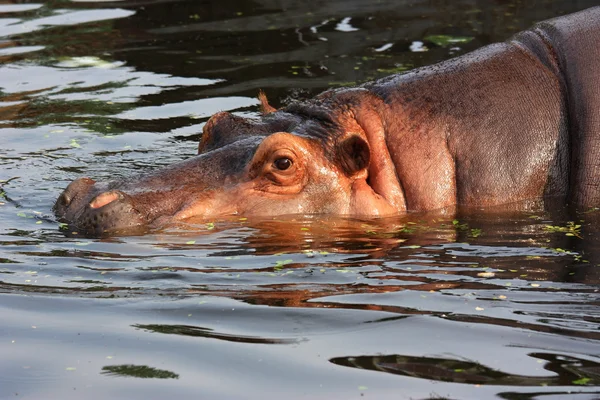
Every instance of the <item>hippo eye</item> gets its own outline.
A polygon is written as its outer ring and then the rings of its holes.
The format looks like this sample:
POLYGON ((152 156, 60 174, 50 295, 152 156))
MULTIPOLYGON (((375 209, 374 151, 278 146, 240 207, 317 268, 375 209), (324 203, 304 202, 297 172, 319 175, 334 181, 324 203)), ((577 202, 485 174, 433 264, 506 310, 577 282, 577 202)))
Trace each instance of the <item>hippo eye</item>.
POLYGON ((286 157, 282 157, 275 160, 273 164, 277 170, 285 170, 289 169, 292 165, 292 160, 286 157))

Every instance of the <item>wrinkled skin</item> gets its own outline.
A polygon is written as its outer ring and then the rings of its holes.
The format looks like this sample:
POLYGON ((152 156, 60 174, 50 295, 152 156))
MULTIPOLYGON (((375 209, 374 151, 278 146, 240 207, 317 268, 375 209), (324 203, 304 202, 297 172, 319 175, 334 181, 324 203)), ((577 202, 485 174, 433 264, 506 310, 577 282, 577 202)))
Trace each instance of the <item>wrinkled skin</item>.
POLYGON ((99 183, 82 177, 69 185, 54 205, 57 215, 83 233, 98 235, 117 233, 140 227, 157 227, 187 218, 233 215, 332 214, 356 216, 381 216, 428 210, 452 210, 457 206, 492 206, 530 199, 557 198, 582 209, 600 204, 600 6, 575 14, 544 22, 505 41, 443 63, 368 83, 357 88, 326 91, 310 101, 292 104, 280 110, 273 109, 262 95, 263 117, 252 121, 225 113, 215 114, 205 125, 198 156, 152 174, 117 182, 99 183))

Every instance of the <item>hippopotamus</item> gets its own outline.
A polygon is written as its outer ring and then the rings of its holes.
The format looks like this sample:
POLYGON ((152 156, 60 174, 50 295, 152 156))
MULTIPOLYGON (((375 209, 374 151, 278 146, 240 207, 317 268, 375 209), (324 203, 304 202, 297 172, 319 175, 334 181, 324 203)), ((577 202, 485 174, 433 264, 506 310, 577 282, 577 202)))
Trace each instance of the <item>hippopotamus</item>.
POLYGON ((262 115, 248 119, 221 111, 206 122, 196 156, 148 174, 102 184, 86 177, 73 181, 61 195, 54 206, 56 214, 79 231, 94 235, 112 234, 140 227, 159 227, 193 217, 212 218, 229 215, 266 216, 289 214, 332 214, 344 216, 371 217, 398 215, 414 211, 453 210, 460 206, 487 207, 533 199, 555 199, 580 209, 600 205, 600 7, 542 22, 502 43, 493 44, 447 61, 349 88, 330 89, 311 99, 274 109, 261 93, 262 115))

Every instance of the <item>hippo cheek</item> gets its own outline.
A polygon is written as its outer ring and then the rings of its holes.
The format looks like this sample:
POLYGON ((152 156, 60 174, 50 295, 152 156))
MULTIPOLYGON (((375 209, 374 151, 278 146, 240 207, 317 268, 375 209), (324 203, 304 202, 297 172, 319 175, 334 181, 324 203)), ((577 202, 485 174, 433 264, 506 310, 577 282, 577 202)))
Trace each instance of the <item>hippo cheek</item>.
POLYGON ((75 217, 76 223, 75 228, 83 233, 93 235, 101 236, 107 234, 113 234, 121 232, 130 233, 137 230, 140 230, 147 225, 147 221, 135 207, 133 199, 124 193, 119 191, 112 191, 98 194, 85 206, 81 210, 79 214, 75 217))
POLYGON ((205 192, 184 204, 173 216, 162 216, 154 220, 151 225, 154 226, 162 226, 170 222, 186 220, 196 218, 202 219, 230 215, 235 215, 239 213, 240 205, 240 199, 243 199, 243 190, 239 190, 213 191, 205 192))

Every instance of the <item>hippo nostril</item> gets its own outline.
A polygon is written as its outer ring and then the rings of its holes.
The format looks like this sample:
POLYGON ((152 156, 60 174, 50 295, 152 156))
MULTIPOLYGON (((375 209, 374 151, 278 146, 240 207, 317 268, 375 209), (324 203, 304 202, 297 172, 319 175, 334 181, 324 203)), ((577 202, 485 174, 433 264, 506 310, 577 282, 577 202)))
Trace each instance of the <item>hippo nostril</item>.
POLYGON ((72 200, 72 198, 67 192, 63 192, 60 196, 57 203, 65 207, 68 207, 72 200))
POLYGON ((122 193, 118 191, 109 191, 111 192, 106 192, 99 195, 94 198, 89 204, 91 208, 96 209, 100 208, 117 200, 121 200, 124 197, 122 193))
POLYGON ((70 183, 67 187, 62 193, 59 197, 56 204, 64 207, 68 207, 72 203, 74 199, 82 196, 86 194, 95 183, 96 182, 92 179, 86 177, 80 178, 70 183))
POLYGON ((72 208, 76 208, 81 199, 86 197, 95 183, 95 181, 89 178, 79 178, 68 185, 58 198, 53 207, 53 209, 60 218, 66 217, 69 212, 73 212, 72 208))

